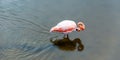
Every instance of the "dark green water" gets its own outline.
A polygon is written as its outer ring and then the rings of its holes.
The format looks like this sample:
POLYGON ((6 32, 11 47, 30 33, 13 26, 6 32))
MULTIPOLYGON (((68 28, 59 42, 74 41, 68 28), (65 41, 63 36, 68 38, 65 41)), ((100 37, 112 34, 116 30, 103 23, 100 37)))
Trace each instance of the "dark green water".
POLYGON ((119 60, 120 50, 120 26, 120 10, 119 6, 120 6, 119 2, 120 2, 119 0, 0 0, 0 60, 119 60), (63 35, 64 34, 54 33, 50 33, 49 31, 51 27, 55 25, 59 22, 66 19, 74 20, 76 22, 80 21, 84 22, 86 26, 86 30, 79 33, 77 32, 73 32, 69 35, 69 39, 67 39, 69 43, 64 42, 56 44, 56 46, 52 43, 50 41, 52 37, 54 41, 55 40, 64 40, 63 35), (77 46, 74 42, 76 39, 81 41, 81 43, 84 48, 82 51, 78 51, 77 46), (62 43, 66 43, 68 45, 66 45, 62 43))

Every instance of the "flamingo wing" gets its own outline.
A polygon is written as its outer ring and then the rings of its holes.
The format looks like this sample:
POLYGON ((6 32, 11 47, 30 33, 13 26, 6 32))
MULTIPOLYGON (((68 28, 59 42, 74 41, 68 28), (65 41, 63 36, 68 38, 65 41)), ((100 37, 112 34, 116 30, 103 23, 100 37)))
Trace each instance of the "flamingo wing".
POLYGON ((61 22, 56 25, 58 28, 59 26, 59 32, 68 33, 74 31, 76 28, 77 27, 75 22, 73 21, 67 20, 65 20, 61 22))

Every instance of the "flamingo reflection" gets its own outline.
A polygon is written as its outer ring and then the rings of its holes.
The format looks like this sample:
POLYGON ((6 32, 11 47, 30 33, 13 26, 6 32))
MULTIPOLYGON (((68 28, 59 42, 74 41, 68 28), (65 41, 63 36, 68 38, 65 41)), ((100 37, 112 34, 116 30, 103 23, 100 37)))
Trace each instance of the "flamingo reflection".
POLYGON ((63 39, 55 39, 54 41, 52 37, 50 40, 51 42, 61 50, 72 51, 76 49, 79 51, 83 51, 84 50, 84 46, 79 38, 75 38, 74 40, 70 40, 68 34, 66 38, 64 35, 63 39))

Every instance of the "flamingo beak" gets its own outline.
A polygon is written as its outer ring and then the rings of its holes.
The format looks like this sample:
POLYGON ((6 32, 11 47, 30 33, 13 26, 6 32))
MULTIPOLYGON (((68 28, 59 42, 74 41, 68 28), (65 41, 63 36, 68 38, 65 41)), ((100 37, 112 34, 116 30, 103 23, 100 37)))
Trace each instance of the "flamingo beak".
POLYGON ((80 27, 81 30, 85 30, 85 27, 80 27))
POLYGON ((85 28, 81 27, 79 28, 77 28, 76 31, 79 32, 85 30, 85 28))
POLYGON ((79 29, 83 31, 84 29, 85 31, 85 24, 82 22, 78 22, 78 25, 79 29))
POLYGON ((82 31, 78 28, 75 30, 78 32, 82 31))

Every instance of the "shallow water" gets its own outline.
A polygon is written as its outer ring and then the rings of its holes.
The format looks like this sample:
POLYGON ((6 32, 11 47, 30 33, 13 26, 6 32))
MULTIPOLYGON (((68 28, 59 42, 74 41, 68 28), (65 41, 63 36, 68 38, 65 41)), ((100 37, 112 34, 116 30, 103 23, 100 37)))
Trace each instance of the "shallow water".
MULTIPOLYGON (((120 50, 119 45, 120 47, 120 42, 119 38, 120 34, 120 27, 119 29, 120 23, 120 12, 119 3, 120 1, 116 0, 90 0, 47 0, 49 1, 41 0, 0 0, 0 60, 75 60, 119 60, 120 50), (50 33, 49 31, 51 27, 55 25, 59 22, 66 19, 73 20, 77 23, 79 21, 80 21, 84 22, 86 26, 86 30, 79 33, 77 32, 73 32, 69 34, 69 38, 70 42, 76 39, 80 40, 82 45, 85 47, 82 51, 78 51, 77 48, 78 44, 76 45, 72 45, 74 47, 71 47, 71 44, 63 45, 62 48, 60 49, 59 45, 55 45, 55 44, 50 42, 51 38, 54 40, 59 40, 63 39, 64 41, 63 34, 55 33, 50 33), (68 47, 67 48, 63 47, 64 46, 68 47)), ((67 42, 62 42, 65 43, 67 42)))

